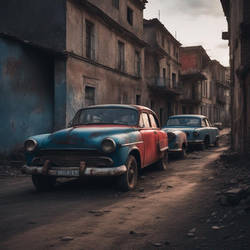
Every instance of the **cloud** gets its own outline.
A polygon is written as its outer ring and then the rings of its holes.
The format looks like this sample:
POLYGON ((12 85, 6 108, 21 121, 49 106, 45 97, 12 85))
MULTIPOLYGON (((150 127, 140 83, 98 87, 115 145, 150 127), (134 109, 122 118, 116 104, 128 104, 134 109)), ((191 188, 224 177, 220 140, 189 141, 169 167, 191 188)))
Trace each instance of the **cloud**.
POLYGON ((166 0, 162 0, 158 1, 154 0, 149 0, 149 4, 148 4, 147 8, 151 8, 156 5, 158 6, 161 12, 170 16, 177 15, 182 15, 191 16, 194 18, 204 15, 206 16, 221 17, 222 13, 222 8, 219 0, 166 0))
POLYGON ((229 47, 227 41, 226 43, 222 43, 217 45, 216 48, 221 49, 228 49, 229 47))

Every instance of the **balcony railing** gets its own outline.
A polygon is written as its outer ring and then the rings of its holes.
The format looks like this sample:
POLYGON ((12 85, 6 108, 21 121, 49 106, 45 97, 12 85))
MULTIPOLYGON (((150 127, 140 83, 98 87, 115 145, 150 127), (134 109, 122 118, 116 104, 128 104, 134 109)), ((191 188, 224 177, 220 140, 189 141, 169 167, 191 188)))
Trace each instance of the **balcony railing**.
POLYGON ((162 78, 148 78, 146 80, 149 86, 153 88, 153 89, 164 90, 170 92, 172 92, 176 94, 181 94, 183 89, 183 86, 181 82, 175 82, 170 80, 172 79, 162 78))

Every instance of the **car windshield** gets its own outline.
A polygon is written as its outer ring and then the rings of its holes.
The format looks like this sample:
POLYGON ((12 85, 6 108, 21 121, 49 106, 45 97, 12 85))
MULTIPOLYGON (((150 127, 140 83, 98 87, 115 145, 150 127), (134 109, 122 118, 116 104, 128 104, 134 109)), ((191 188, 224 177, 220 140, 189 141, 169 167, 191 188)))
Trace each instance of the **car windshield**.
POLYGON ((173 117, 175 118, 170 118, 167 122, 167 126, 171 126, 186 127, 199 127, 201 126, 200 119, 201 118, 185 117, 173 117))
POLYGON ((137 125, 138 121, 138 112, 135 110, 127 108, 91 108, 89 109, 83 109, 78 111, 73 120, 73 125, 78 125, 99 124, 109 124, 128 125, 133 126, 137 125))

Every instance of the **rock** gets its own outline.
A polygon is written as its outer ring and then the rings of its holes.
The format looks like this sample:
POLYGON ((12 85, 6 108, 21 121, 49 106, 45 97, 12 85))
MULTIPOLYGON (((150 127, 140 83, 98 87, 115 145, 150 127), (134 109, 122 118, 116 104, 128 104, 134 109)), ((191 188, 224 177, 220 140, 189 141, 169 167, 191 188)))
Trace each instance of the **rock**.
POLYGON ((216 216, 216 214, 218 213, 214 212, 210 215, 212 216, 216 216))
POLYGON ((189 232, 190 233, 195 233, 196 232, 196 228, 192 228, 189 232))
POLYGON ((160 243, 152 243, 153 246, 158 247, 160 247, 164 244, 160 243))
POLYGON ((234 178, 235 179, 230 180, 230 183, 233 184, 237 184, 238 182, 238 180, 234 178))
POLYGON ((193 233, 189 232, 187 235, 188 237, 192 238, 196 235, 193 233))
POLYGON ((62 238, 61 237, 61 241, 72 241, 74 238, 70 236, 66 236, 62 238))
POLYGON ((214 230, 218 230, 222 228, 218 226, 212 226, 211 228, 214 230))
POLYGON ((228 206, 229 205, 226 197, 225 196, 221 196, 219 199, 219 201, 220 205, 224 206, 228 206))

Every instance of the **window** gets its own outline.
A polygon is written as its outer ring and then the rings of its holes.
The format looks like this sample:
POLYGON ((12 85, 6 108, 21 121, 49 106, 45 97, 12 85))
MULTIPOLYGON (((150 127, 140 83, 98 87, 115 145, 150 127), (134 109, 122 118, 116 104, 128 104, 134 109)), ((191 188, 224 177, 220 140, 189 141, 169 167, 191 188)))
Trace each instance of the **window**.
POLYGON ((143 113, 142 116, 145 129, 146 128, 150 128, 150 124, 148 114, 147 113, 143 113))
POLYGON ((85 106, 87 106, 94 105, 95 103, 95 89, 94 87, 86 86, 85 89, 85 106))
POLYGON ((205 119, 202 119, 201 125, 202 127, 206 127, 206 124, 205 119))
POLYGON ((123 73, 125 70, 125 51, 124 47, 125 47, 124 43, 123 43, 120 41, 118 41, 118 70, 122 71, 123 73))
POLYGON ((130 25, 133 25, 133 10, 131 8, 127 7, 127 20, 130 25))
POLYGON ((152 114, 149 114, 150 121, 152 129, 153 128, 158 128, 159 127, 158 124, 157 120, 155 118, 152 114))
POLYGON ((117 9, 119 9, 119 0, 112 0, 112 4, 114 8, 115 7, 117 9))
POLYGON ((140 105, 141 103, 141 95, 136 95, 136 105, 140 105))
POLYGON ((94 24, 86 20, 86 57, 90 59, 94 59, 95 55, 94 44, 94 24))
POLYGON ((137 77, 138 75, 138 78, 141 74, 141 63, 140 52, 136 51, 135 54, 135 73, 137 77))
POLYGON ((173 86, 175 89, 176 85, 176 74, 174 73, 172 73, 172 80, 173 86))

